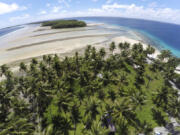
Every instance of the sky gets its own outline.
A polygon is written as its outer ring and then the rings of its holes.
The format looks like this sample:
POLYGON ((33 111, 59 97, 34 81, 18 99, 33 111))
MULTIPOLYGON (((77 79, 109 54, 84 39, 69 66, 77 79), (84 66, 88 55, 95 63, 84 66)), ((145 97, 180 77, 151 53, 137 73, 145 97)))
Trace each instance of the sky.
POLYGON ((72 17, 95 16, 110 16, 119 17, 136 18, 149 20, 153 20, 171 23, 180 24, 180 0, 0 0, 0 28, 21 24, 38 21, 46 20, 51 19, 55 19, 72 17))

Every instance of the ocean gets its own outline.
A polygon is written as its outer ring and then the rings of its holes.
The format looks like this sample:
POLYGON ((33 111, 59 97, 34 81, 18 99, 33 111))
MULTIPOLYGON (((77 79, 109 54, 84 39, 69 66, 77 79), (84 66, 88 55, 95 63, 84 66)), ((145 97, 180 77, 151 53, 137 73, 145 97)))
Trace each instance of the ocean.
MULTIPOLYGON (((165 23, 160 22, 143 20, 138 19, 134 19, 115 17, 77 17, 79 18, 74 18, 76 19, 83 20, 87 22, 95 22, 102 23, 106 24, 110 26, 115 26, 111 28, 114 31, 120 31, 121 35, 125 35, 125 37, 130 33, 132 37, 138 36, 142 38, 146 43, 151 45, 155 47, 160 50, 162 50, 167 49, 171 51, 174 56, 180 57, 180 25, 165 23)), ((25 26, 15 26, 17 27, 12 27, 1 29, 0 30, 0 37, 12 32, 20 29, 24 27, 25 26)))
POLYGON ((134 19, 115 17, 80 17, 76 19, 78 19, 83 20, 89 22, 96 22, 103 23, 116 26, 121 26, 125 28, 131 29, 133 31, 137 33, 149 44, 161 50, 167 49, 171 51, 175 56, 180 57, 180 25, 172 24, 168 23, 164 23, 160 22, 152 21, 138 19, 134 19))
POLYGON ((13 32, 22 28, 24 27, 22 26, 13 26, 15 27, 11 27, 0 29, 0 37, 1 37, 9 33, 13 32))

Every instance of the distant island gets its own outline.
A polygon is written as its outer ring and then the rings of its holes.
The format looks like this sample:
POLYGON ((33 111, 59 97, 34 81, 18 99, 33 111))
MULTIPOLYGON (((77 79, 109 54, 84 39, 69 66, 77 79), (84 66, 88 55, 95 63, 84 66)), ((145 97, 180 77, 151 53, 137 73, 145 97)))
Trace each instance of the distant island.
POLYGON ((58 29, 65 28, 69 28, 84 27, 88 25, 83 21, 73 20, 54 20, 56 21, 52 21, 44 22, 43 21, 42 26, 51 26, 52 29, 58 29))
POLYGON ((116 44, 112 42, 108 49, 102 48, 97 49, 89 45, 85 50, 83 56, 76 52, 74 56, 60 59, 58 55, 44 55, 42 60, 32 59, 28 65, 22 62, 19 66, 19 72, 15 74, 5 65, 1 65, 1 74, 5 79, 0 82, 0 135, 14 134, 35 135, 33 134, 56 135, 111 135, 115 134, 120 135, 132 135, 142 133, 148 135, 152 134, 155 127, 160 126, 165 126, 170 123, 170 117, 179 120, 180 104, 178 90, 173 87, 180 83, 180 76, 174 72, 180 61, 180 60, 172 55, 170 51, 163 50, 156 59, 150 57, 155 51, 154 47, 148 46, 144 49, 142 44, 135 44, 131 46, 128 42, 116 44))

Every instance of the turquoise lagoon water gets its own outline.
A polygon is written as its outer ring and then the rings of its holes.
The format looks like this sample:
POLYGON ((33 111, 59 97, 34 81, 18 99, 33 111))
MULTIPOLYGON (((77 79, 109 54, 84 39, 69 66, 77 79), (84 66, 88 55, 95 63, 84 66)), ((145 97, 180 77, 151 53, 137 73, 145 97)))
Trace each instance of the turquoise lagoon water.
POLYGON ((132 31, 142 38, 143 38, 143 41, 161 50, 167 49, 171 51, 174 56, 180 57, 180 25, 165 23, 160 22, 143 20, 138 19, 134 19, 115 17, 79 17, 81 18, 76 18, 89 22, 96 22, 103 23, 116 26, 123 27, 127 34, 127 31, 132 31))
MULTIPOLYGON (((107 24, 110 28, 106 29, 109 30, 115 31, 120 35, 125 36, 129 36, 133 38, 138 39, 138 37, 142 37, 143 41, 161 50, 166 49, 170 50, 175 56, 180 57, 180 25, 166 23, 151 21, 137 19, 133 19, 116 17, 80 17, 78 18, 74 18, 76 19, 83 20, 89 22, 96 22, 103 23, 107 24)), ((0 30, 0 37, 12 32, 20 29, 24 27, 25 26, 14 26, 16 27, 12 27, 1 29, 0 30)), ((102 28, 105 29, 106 27, 102 28)))
POLYGON ((23 26, 14 26, 16 27, 11 27, 0 29, 0 37, 12 32, 23 28, 23 26))

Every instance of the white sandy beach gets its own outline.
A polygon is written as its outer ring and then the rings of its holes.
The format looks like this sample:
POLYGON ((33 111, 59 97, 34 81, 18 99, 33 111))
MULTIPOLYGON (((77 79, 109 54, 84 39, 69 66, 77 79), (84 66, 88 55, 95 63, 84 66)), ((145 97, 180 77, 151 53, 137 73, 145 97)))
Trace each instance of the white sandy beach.
MULTIPOLYGON (((62 55, 68 54, 72 52, 80 50, 84 48, 88 45, 93 45, 97 47, 97 48, 102 47, 108 47, 109 43, 113 41, 116 43, 124 42, 128 42, 132 44, 137 43, 141 42, 140 41, 128 38, 129 37, 123 36, 118 36, 117 32, 104 29, 97 27, 103 25, 104 24, 88 24, 88 27, 81 28, 61 29, 50 29, 50 27, 46 27, 34 26, 29 25, 24 28, 9 34, 1 38, 0 47, 0 65, 5 64, 12 63, 16 61, 23 60, 44 55, 47 54, 64 54, 62 55)), ((154 56, 152 57, 154 57, 159 53, 158 50, 157 50, 154 56)), ((143 46, 146 47, 147 45, 143 43, 143 46)))

